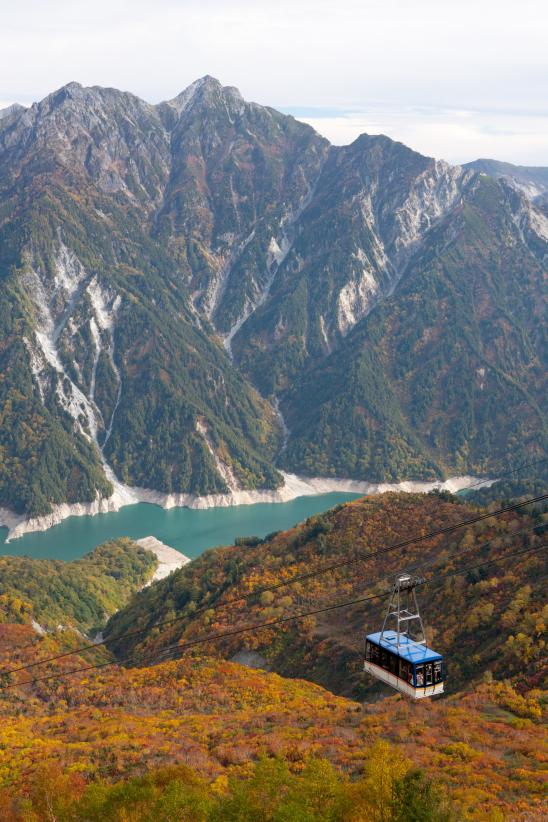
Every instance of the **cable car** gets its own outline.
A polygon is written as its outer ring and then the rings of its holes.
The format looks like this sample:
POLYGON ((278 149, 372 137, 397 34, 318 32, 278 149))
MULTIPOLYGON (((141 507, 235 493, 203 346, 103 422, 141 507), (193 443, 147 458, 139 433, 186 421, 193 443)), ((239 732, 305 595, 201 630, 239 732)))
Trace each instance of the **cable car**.
POLYGON ((364 670, 396 690, 414 699, 429 697, 443 692, 446 675, 443 657, 438 653, 427 647, 422 620, 420 615, 414 587, 423 581, 406 574, 397 577, 389 602, 388 609, 381 631, 366 636, 365 647, 364 670), (417 622, 420 627, 419 639, 412 636, 411 626, 417 622), (387 622, 395 621, 395 630, 387 630, 387 622))

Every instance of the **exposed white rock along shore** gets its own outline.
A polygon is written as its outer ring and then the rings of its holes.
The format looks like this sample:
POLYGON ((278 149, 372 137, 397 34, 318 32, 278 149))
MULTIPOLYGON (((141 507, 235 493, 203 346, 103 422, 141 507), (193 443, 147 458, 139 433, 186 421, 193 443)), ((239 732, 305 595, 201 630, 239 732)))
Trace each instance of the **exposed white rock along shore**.
POLYGON ((389 491, 427 492, 435 488, 457 492, 475 482, 479 483, 476 487, 491 485, 495 480, 487 479, 480 481, 470 476, 457 476, 441 482, 407 481, 396 483, 371 483, 364 481, 336 478, 312 478, 281 472, 284 478, 284 485, 274 490, 236 490, 226 494, 199 496, 185 493, 167 494, 144 488, 126 486, 114 479, 115 490, 112 496, 88 503, 66 504, 56 505, 50 514, 30 519, 0 507, 0 525, 9 528, 8 542, 30 532, 47 530, 70 516, 94 515, 100 513, 116 512, 125 506, 141 502, 154 504, 164 508, 185 507, 196 509, 204 509, 263 503, 287 502, 301 496, 312 496, 333 492, 373 494, 389 491))
POLYGON ((158 566, 151 580, 153 582, 165 578, 173 571, 187 564, 191 561, 188 557, 175 549, 163 543, 154 536, 150 536, 135 540, 136 544, 155 554, 158 560, 158 566))

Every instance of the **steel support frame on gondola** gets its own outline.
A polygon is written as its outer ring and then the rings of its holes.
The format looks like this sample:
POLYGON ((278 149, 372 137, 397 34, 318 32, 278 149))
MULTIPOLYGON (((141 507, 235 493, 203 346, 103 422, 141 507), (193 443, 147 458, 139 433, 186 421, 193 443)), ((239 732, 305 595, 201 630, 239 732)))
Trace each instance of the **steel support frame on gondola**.
POLYGON ((364 663, 364 670, 400 692, 415 699, 428 697, 443 693, 445 676, 445 666, 441 655, 427 647, 424 628, 417 601, 415 587, 424 581, 402 573, 396 579, 390 598, 381 632, 367 636, 364 663), (388 630, 389 620, 395 620, 395 630, 388 630), (410 626, 418 622, 418 629, 415 633, 410 626))
POLYGON ((426 646, 426 639, 422 619, 420 615, 418 604, 415 591, 415 587, 423 582, 424 580, 412 577, 408 574, 404 574, 397 577, 390 599, 387 612, 383 624, 381 632, 381 640, 383 639, 387 624, 391 616, 396 620, 397 648, 399 649, 401 645, 400 638, 402 634, 410 639, 416 644, 421 644, 426 646), (419 621, 421 639, 411 638, 409 627, 412 621, 419 621), (401 608, 401 595, 404 591, 406 595, 406 608, 401 608), (410 612, 410 598, 413 597, 414 613, 410 612), (401 623, 405 623, 407 627, 405 631, 402 632, 400 627, 401 623), (396 604, 396 610, 392 610, 395 604, 396 604))

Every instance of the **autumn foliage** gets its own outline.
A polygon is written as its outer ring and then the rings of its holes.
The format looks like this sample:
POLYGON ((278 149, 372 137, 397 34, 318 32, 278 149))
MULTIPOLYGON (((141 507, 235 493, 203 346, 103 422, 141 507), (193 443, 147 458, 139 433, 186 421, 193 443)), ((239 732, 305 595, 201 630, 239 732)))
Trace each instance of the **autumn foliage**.
POLYGON ((243 635, 238 634, 192 651, 229 658, 242 649, 258 652, 273 670, 288 676, 304 676, 337 692, 363 699, 381 691, 381 687, 362 675, 363 635, 380 629, 386 606, 386 595, 399 571, 414 570, 429 581, 418 592, 429 644, 449 659, 448 691, 457 691, 490 670, 495 677, 533 677, 545 652, 545 635, 548 613, 542 576, 545 560, 542 550, 543 515, 537 511, 510 512, 395 551, 383 551, 393 544, 467 520, 484 511, 449 495, 384 494, 355 501, 315 517, 258 545, 254 544, 209 551, 159 584, 143 591, 109 621, 106 631, 112 649, 122 658, 130 654, 152 658, 164 649, 207 635, 217 634, 346 601, 377 595, 379 598, 243 635), (294 582, 290 580, 346 559, 352 562, 332 572, 294 582), (116 639, 136 626, 144 633, 116 639), (287 583, 273 591, 261 592, 262 588, 287 583), (170 624, 158 629, 154 623, 168 620, 170 624), (358 558, 380 550, 378 557, 358 558))
MULTIPOLYGON (((225 659, 243 646, 234 642, 209 643, 168 662, 153 658, 170 642, 226 629, 265 617, 356 594, 367 585, 380 592, 386 583, 377 560, 334 575, 329 584, 319 578, 256 596, 248 607, 220 608, 222 602, 275 583, 317 563, 383 544, 472 515, 474 509, 444 498, 386 495, 380 500, 352 503, 262 543, 215 551, 137 595, 111 624, 111 632, 180 614, 185 617, 177 628, 149 629, 137 644, 111 647, 142 658, 131 666, 111 665, 69 675, 69 671, 95 663, 113 663, 111 649, 100 647, 7 676, 5 671, 80 646, 83 637, 69 630, 38 637, 21 613, 18 624, 0 623, 0 819, 33 822, 40 820, 163 820, 267 822, 437 822, 457 820, 539 820, 545 818, 544 794, 546 683, 542 655, 545 630, 540 550, 462 577, 440 575, 518 549, 538 546, 543 520, 530 514, 489 519, 441 540, 426 542, 404 555, 409 565, 427 562, 440 573, 436 590, 425 587, 422 598, 432 644, 446 655, 449 667, 448 693, 444 698, 413 703, 370 681, 359 670, 364 624, 373 624, 385 603, 352 607, 331 620, 311 619, 246 637, 245 644, 292 678, 240 665, 225 659), (340 696, 320 685, 321 680, 339 690, 340 696)), ((398 558, 386 555, 386 578, 398 567, 398 558)))

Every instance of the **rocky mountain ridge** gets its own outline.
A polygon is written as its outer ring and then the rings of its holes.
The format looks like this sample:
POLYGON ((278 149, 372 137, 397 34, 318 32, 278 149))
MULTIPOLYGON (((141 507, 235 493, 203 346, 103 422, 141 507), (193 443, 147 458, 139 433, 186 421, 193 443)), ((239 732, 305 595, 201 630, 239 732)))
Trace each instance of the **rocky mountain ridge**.
MULTIPOLYGON (((480 173, 426 158, 385 137, 362 136, 349 146, 335 148, 308 126, 267 107, 244 101, 237 90, 204 76, 172 100, 153 106, 126 92, 71 83, 27 109, 12 106, 0 119, 0 360, 4 377, 0 385, 0 505, 19 513, 42 515, 61 503, 102 504, 116 488, 129 502, 133 485, 161 494, 215 495, 277 488, 285 481, 274 465, 313 476, 343 476, 375 481, 440 477, 452 470, 490 470, 500 458, 473 444, 469 430, 485 401, 478 391, 463 421, 460 409, 444 407, 449 432, 442 443, 416 433, 423 424, 416 391, 405 398, 396 384, 402 345, 390 369, 377 362, 374 397, 369 383, 351 398, 345 385, 337 387, 346 419, 332 420, 318 391, 332 393, 333 364, 341 375, 352 375, 357 351, 377 358, 370 320, 384 305, 409 306, 411 323, 422 327, 444 305, 444 255, 459 242, 474 253, 462 256, 460 272, 479 269, 483 248, 472 240, 476 225, 461 216, 474 207, 488 226, 495 203, 504 215, 505 237, 491 231, 485 244, 494 261, 515 246, 512 262, 499 268, 509 297, 517 287, 526 303, 537 298, 539 277, 546 268, 548 229, 544 213, 502 179, 487 197, 480 173), (436 266, 437 290, 426 312, 405 283, 436 266), (364 415, 365 432, 354 426, 355 409, 374 402, 377 411, 364 415), (381 427, 397 438, 395 460, 375 432, 381 427), (307 444, 314 437, 326 454, 314 455, 307 444), (339 434, 325 436, 325 425, 336 425, 339 434), (290 424, 285 435, 280 407, 290 424), (383 401, 384 381, 392 399, 383 401), (319 415, 324 434, 310 416, 319 415), (525 261, 517 280, 517 259, 525 261)), ((536 331, 523 315, 511 360, 522 362, 525 424, 510 421, 497 450, 520 429, 532 443, 545 423, 537 421, 540 392, 536 331)), ((499 321, 510 321, 483 269, 478 272, 499 321)), ((497 396, 502 409, 510 407, 507 385, 497 396)), ((459 308, 452 319, 463 330, 459 308)))

